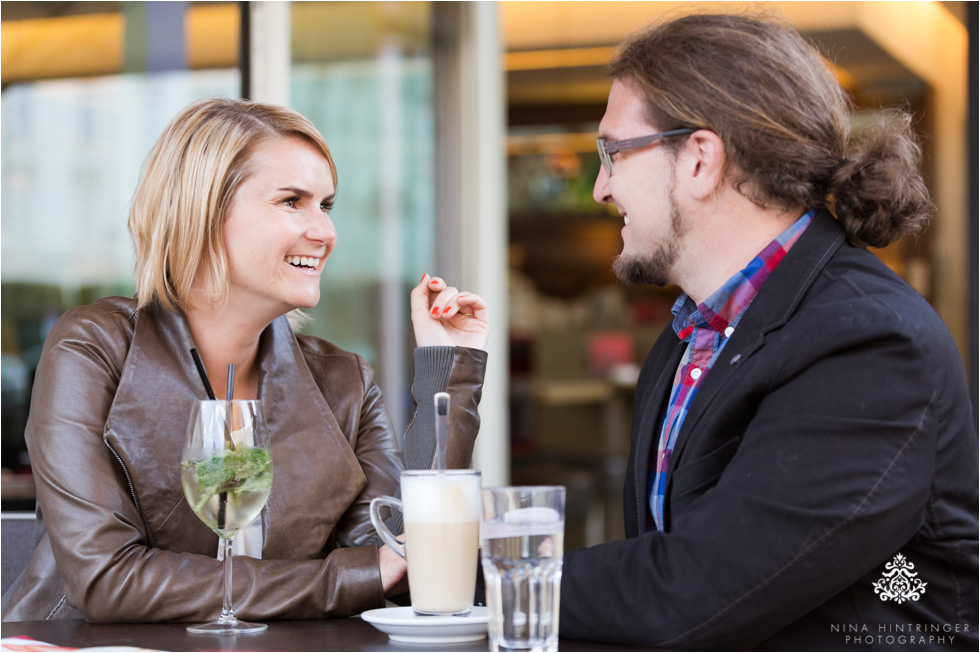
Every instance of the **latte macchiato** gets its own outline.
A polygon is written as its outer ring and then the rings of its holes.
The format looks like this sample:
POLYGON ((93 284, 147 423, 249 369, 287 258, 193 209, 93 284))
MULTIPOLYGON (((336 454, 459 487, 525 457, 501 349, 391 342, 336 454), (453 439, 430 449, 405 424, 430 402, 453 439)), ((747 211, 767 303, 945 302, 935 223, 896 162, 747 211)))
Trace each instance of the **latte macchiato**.
POLYGON ((401 501, 387 497, 373 499, 371 509, 372 521, 389 546, 406 557, 412 606, 416 613, 444 615, 469 613, 473 605, 478 561, 480 520, 480 472, 472 470, 414 470, 401 473, 401 501), (401 509, 405 528, 404 549, 396 542, 377 515, 377 508, 382 504, 401 509))

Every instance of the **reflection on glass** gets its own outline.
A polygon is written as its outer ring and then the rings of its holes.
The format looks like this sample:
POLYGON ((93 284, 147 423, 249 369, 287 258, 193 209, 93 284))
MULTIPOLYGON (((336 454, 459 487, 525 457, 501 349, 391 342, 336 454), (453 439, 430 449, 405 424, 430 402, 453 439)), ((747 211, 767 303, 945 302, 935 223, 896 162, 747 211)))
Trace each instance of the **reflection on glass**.
POLYGON ((338 234, 338 246, 326 264, 319 306, 308 312, 316 319, 303 330, 361 354, 374 367, 396 429, 402 432, 411 406, 409 379, 413 338, 410 329, 408 295, 423 273, 439 274, 433 267, 435 235, 433 76, 429 3, 310 3, 292 5, 292 36, 291 105, 312 120, 324 135, 338 168, 338 200, 332 215, 338 234))

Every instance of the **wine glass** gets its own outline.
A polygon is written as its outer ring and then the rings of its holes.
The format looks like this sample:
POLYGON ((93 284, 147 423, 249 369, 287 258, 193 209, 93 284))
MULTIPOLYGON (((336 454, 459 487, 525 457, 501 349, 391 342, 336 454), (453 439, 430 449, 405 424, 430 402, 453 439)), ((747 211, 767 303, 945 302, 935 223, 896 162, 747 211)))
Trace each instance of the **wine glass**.
POLYGON ((271 490, 273 475, 271 452, 267 430, 259 400, 205 400, 193 404, 181 465, 181 483, 188 503, 197 516, 219 536, 219 546, 224 550, 224 594, 221 614, 215 622, 186 627, 191 633, 252 633, 267 630, 267 625, 244 622, 237 619, 232 611, 232 548, 234 537, 262 511, 271 490))

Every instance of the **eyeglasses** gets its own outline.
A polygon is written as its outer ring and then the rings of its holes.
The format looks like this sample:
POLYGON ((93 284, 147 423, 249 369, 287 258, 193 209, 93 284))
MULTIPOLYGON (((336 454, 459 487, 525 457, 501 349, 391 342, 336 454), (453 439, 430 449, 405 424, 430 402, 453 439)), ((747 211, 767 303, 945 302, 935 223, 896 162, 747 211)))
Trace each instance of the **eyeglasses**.
POLYGON ((630 139, 608 142, 600 136, 597 140, 597 145, 599 156, 608 176, 612 176, 612 161, 611 156, 616 153, 646 146, 654 143, 666 137, 692 133, 698 130, 693 128, 681 128, 630 139))

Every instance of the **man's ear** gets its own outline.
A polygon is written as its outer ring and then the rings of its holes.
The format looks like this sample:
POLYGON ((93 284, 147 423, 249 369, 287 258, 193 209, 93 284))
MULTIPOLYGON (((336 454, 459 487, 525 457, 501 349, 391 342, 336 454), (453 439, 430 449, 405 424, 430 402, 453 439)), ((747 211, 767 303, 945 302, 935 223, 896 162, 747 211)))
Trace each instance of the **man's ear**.
POLYGON ((725 150, 723 142, 717 134, 711 131, 702 129, 692 133, 679 154, 679 160, 683 165, 682 171, 687 174, 692 198, 702 200, 708 199, 720 190, 724 179, 725 157, 725 150))

